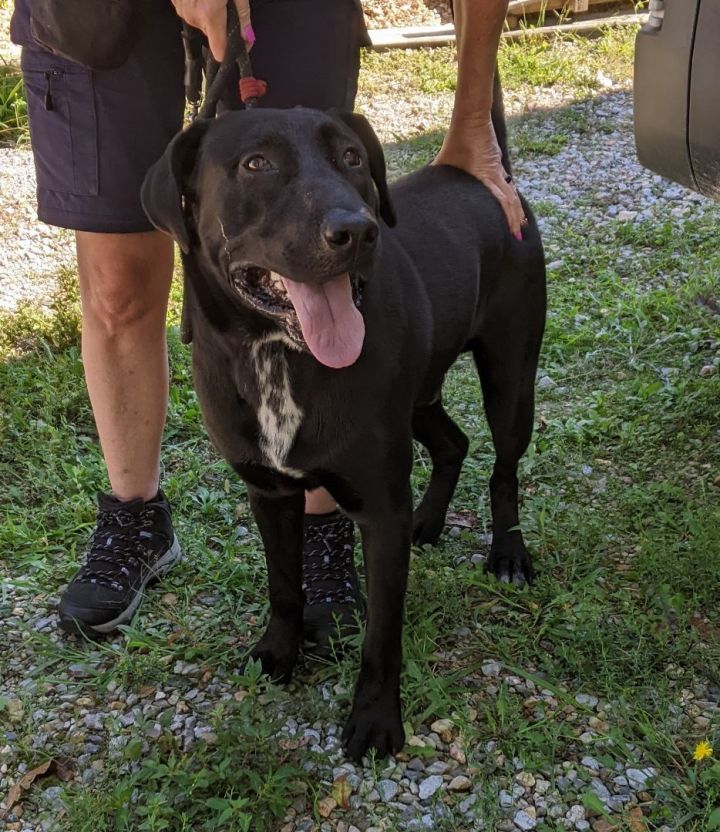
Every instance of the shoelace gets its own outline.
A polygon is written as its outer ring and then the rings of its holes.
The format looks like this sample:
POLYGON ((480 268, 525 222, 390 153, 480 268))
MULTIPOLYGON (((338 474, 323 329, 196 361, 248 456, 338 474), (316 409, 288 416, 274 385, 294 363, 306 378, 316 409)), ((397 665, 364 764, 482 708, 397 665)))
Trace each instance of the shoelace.
POLYGON ((302 588, 308 605, 324 603, 356 604, 358 599, 354 579, 353 544, 348 541, 348 525, 352 522, 343 517, 342 520, 324 525, 308 525, 305 531, 306 537, 303 564, 303 579, 302 588), (336 538, 345 539, 342 543, 336 538))
POLYGON ((86 563, 76 578, 77 582, 99 584, 121 593, 127 588, 121 579, 129 580, 131 571, 137 572, 149 567, 154 553, 142 541, 150 541, 154 535, 151 530, 153 525, 153 513, 151 509, 145 508, 137 514, 120 509, 99 512, 97 526, 90 540, 86 563))

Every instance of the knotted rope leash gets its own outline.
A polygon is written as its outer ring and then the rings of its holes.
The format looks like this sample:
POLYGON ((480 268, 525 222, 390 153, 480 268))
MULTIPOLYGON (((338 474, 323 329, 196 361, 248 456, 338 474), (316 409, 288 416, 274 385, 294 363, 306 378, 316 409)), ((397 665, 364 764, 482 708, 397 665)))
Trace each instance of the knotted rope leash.
MULTIPOLYGON (((203 34, 198 30, 184 23, 182 32, 185 57, 185 95, 192 108, 191 120, 214 118, 220 98, 236 63, 239 70, 239 95, 246 108, 257 107, 258 99, 266 92, 267 82, 255 78, 245 42, 242 36, 240 20, 233 0, 229 0, 227 29, 228 37, 227 49, 223 61, 219 64, 209 55, 207 62, 203 65, 203 34), (206 93, 201 107, 201 101, 204 72, 206 93)), ((186 302, 184 298, 181 315, 180 334, 182 343, 189 344, 192 340, 192 332, 186 302)))
POLYGON ((198 30, 184 23, 183 30, 183 39, 185 54, 185 96, 192 106, 192 119, 199 118, 209 119, 215 116, 219 101, 233 71, 233 66, 237 65, 240 77, 239 86, 239 96, 247 108, 257 107, 258 99, 265 93, 267 86, 265 82, 254 77, 251 62, 245 42, 242 36, 241 25, 234 1, 229 0, 227 10, 227 48, 222 63, 218 64, 210 55, 204 67, 202 57, 203 37, 198 30), (203 72, 204 70, 206 91, 202 106, 200 106, 203 72))

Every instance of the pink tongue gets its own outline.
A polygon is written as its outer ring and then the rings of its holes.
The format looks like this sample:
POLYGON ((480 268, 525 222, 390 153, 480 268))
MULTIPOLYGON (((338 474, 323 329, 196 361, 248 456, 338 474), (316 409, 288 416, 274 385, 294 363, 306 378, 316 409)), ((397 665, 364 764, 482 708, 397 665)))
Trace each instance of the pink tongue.
POLYGON ((282 282, 297 314, 305 341, 312 354, 320 363, 333 368, 342 368, 352 365, 360 356, 365 334, 364 320, 353 301, 350 277, 346 274, 322 284, 298 283, 282 276, 282 282))

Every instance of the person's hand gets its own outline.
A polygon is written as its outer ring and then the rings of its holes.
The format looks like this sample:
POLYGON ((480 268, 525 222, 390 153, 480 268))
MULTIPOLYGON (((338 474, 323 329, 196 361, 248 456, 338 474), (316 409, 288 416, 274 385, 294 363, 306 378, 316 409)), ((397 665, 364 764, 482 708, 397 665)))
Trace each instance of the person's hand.
MULTIPOLYGON (((214 59, 221 63, 225 55, 227 43, 227 0, 172 0, 177 13, 186 23, 200 30, 207 36, 209 47, 214 59)), ((250 0, 234 0, 240 20, 242 36, 248 48, 252 48, 255 38, 251 23, 250 8, 250 0)))
POLYGON ((511 231, 517 240, 522 240, 521 227, 527 223, 517 191, 501 162, 501 153, 492 123, 489 118, 461 124, 452 124, 440 150, 432 164, 448 164, 464 170, 474 176, 486 186, 499 202, 505 214, 511 231))

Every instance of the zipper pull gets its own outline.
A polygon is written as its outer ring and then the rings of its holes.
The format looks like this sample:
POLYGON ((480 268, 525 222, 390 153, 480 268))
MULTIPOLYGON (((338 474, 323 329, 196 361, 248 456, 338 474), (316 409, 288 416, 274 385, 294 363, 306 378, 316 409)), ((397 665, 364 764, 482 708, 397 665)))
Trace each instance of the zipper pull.
POLYGON ((46 90, 44 100, 44 106, 47 111, 51 111, 54 109, 53 105, 53 101, 51 91, 51 82, 52 72, 46 70, 45 74, 46 84, 46 90))

